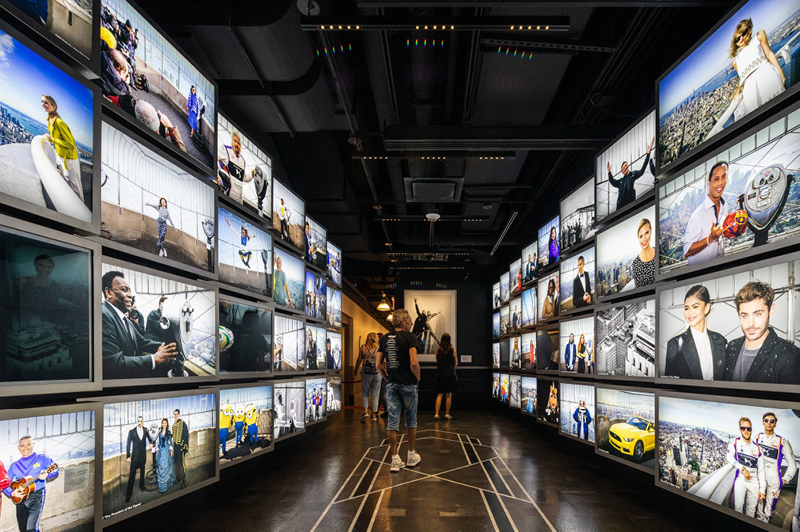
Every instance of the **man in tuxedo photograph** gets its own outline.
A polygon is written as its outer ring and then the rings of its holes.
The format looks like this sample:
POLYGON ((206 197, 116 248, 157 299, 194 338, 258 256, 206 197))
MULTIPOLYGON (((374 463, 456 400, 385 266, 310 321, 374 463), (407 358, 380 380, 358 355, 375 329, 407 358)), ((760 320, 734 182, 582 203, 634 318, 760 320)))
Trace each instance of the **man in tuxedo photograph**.
POLYGON ((138 416, 137 421, 137 425, 129 431, 126 446, 126 460, 130 464, 130 468, 126 496, 126 503, 130 502, 133 492, 137 470, 139 473, 139 483, 141 491, 145 492, 145 470, 147 454, 147 450, 150 446, 147 430, 143 426, 143 416, 138 416))
POLYGON ((589 274, 584 271, 585 263, 584 257, 580 256, 578 259, 578 273, 573 281, 573 306, 576 308, 581 308, 590 305, 592 301, 591 296, 591 288, 589 274))
POLYGON ((102 288, 105 301, 102 308, 103 340, 103 363, 104 379, 138 378, 151 376, 159 366, 165 366, 177 356, 177 348, 175 343, 166 344, 148 339, 141 335, 129 318, 133 296, 131 288, 126 281, 122 272, 111 271, 104 274, 102 278, 102 288))

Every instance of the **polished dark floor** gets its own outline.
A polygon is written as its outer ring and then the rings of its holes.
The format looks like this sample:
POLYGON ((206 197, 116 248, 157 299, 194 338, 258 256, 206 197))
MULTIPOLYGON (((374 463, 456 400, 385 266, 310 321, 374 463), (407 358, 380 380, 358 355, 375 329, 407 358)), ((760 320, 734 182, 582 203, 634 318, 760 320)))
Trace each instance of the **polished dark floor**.
MULTIPOLYGON (((324 424, 312 427, 309 434, 278 443, 276 452, 222 471, 220 483, 106 529, 111 531, 136 530, 167 522, 171 530, 212 531, 228 530, 261 531, 521 531, 664 531, 687 532, 715 530, 737 531, 751 529, 737 521, 655 487, 651 476, 596 455, 591 446, 559 436, 555 431, 517 413, 505 411, 464 412, 451 422, 432 420, 432 413, 421 412, 417 448, 423 460, 417 467, 391 474, 385 436, 385 419, 364 425, 359 422, 360 411, 346 410, 324 424)), ((400 454, 405 459, 407 447, 403 442, 400 454)))

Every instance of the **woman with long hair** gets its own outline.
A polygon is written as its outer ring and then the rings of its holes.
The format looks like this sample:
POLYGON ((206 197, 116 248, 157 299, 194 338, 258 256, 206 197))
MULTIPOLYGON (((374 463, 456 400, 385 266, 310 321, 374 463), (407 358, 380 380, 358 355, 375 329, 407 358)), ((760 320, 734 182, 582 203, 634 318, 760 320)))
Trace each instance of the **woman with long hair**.
POLYGON ((158 435, 156 455, 158 492, 162 493, 166 492, 176 481, 173 458, 174 454, 172 433, 169 428, 169 420, 165 418, 161 420, 161 428, 158 435))
POLYGON ((555 264, 559 259, 560 254, 556 228, 554 225, 551 229, 550 233, 548 249, 548 264, 551 265, 555 264))
POLYGON ((198 118, 200 109, 199 100, 196 93, 196 89, 193 84, 190 89, 190 92, 187 98, 187 102, 188 122, 191 128, 190 138, 194 136, 196 130, 199 130, 198 118))
POLYGON ((159 256, 167 257, 167 252, 165 246, 165 242, 167 230, 167 221, 175 228, 174 222, 172 220, 168 208, 168 202, 164 197, 160 197, 158 205, 145 202, 145 206, 153 207, 158 213, 157 223, 158 229, 158 235, 157 246, 159 250, 159 256))
POLYGON ((758 31, 753 39, 754 28, 752 19, 744 19, 735 28, 730 47, 729 57, 733 59, 732 65, 738 74, 739 84, 731 99, 740 99, 739 103, 734 112, 734 120, 739 120, 765 103, 785 91, 785 76, 775 55, 771 50, 767 35, 763 29, 758 31))
POLYGON ((443 333, 439 346, 436 353, 437 368, 436 377, 436 392, 437 396, 435 404, 435 414, 434 419, 440 419, 439 413, 443 396, 446 396, 446 407, 445 419, 449 420, 453 419, 450 413, 452 401, 452 395, 456 390, 456 385, 457 379, 456 368, 458 364, 458 359, 455 347, 451 344, 451 336, 447 333, 443 333))
POLYGON ((48 129, 47 140, 53 144, 57 157, 57 167, 62 176, 83 202, 84 195, 81 176, 81 172, 76 143, 75 139, 69 127, 60 116, 57 111, 58 105, 50 95, 41 95, 41 105, 47 116, 46 121, 48 129))
POLYGON ((710 295, 708 289, 702 285, 695 285, 688 290, 684 299, 684 317, 688 326, 685 330, 668 341, 664 376, 700 380, 722 380, 724 375, 727 342, 724 336, 707 328, 707 319, 711 309, 710 295))
POLYGON ((361 419, 362 424, 370 417, 370 405, 371 407, 371 417, 372 421, 377 421, 377 415, 379 403, 379 399, 382 379, 377 370, 377 364, 378 338, 376 332, 371 332, 366 336, 365 344, 361 346, 355 366, 355 373, 357 374, 361 368, 362 405, 364 409, 361 419))
POLYGON ((640 222, 637 229, 637 236, 641 250, 639 254, 633 259, 632 270, 633 278, 636 288, 651 285, 655 283, 655 249, 651 246, 652 234, 652 227, 651 222, 644 217, 640 222))
POLYGON ((552 318, 556 316, 555 293, 556 292, 555 283, 554 279, 551 278, 548 282, 547 294, 544 300, 542 307, 542 319, 547 319, 552 318))
POLYGON ((581 333, 579 339, 577 350, 577 357, 578 361, 577 368, 577 373, 582 374, 586 373, 586 365, 587 361, 588 357, 588 351, 584 333, 581 333))

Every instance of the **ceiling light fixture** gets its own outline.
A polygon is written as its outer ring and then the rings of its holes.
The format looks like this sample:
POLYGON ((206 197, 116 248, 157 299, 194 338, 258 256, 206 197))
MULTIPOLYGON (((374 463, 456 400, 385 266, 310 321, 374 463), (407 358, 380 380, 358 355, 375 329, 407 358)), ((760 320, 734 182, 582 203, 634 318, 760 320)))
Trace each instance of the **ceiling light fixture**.
POLYGON ((513 211, 511 216, 509 220, 497 241, 490 255, 493 256, 496 251, 510 228, 513 222, 518 214, 518 211, 513 211))
POLYGON ((389 18, 377 15, 361 15, 343 22, 332 17, 302 16, 301 27, 305 31, 369 31, 373 30, 392 31, 475 31, 479 30, 488 31, 530 31, 537 30, 560 31, 568 31, 570 27, 570 17, 561 15, 517 17, 502 16, 494 17, 456 16, 450 17, 451 22, 447 24, 428 24, 420 23, 420 17, 409 16, 393 17, 389 18))
POLYGON ((385 293, 382 293, 382 298, 381 302, 377 305, 377 310, 382 311, 391 311, 391 308, 386 297, 385 293))

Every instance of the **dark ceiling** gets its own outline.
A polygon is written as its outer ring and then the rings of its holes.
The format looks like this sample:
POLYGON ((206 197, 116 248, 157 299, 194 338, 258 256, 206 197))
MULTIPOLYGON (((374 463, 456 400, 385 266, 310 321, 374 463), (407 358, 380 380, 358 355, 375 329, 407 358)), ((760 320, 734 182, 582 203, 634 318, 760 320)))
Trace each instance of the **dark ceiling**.
POLYGON ((447 268, 432 274, 462 280, 467 272, 490 282, 535 238, 537 228, 558 213, 559 199, 592 175, 594 154, 654 105, 655 80, 736 4, 732 1, 634 0, 599 1, 565 0, 311 0, 319 15, 304 16, 310 0, 183 1, 139 0, 141 7, 220 85, 219 108, 274 157, 277 177, 292 186, 307 202, 307 213, 327 227, 329 239, 343 249, 345 278, 375 304, 384 290, 390 296, 397 274, 419 277, 433 272, 415 267, 447 268), (513 214, 518 213, 494 255, 490 255, 513 214), (431 225, 424 215, 435 210, 442 219, 431 225), (428 253, 438 253, 430 263, 428 253))

